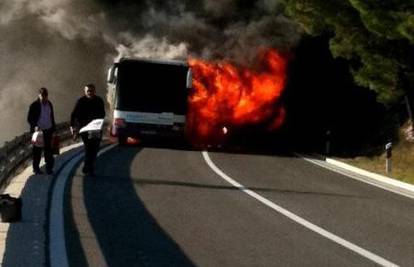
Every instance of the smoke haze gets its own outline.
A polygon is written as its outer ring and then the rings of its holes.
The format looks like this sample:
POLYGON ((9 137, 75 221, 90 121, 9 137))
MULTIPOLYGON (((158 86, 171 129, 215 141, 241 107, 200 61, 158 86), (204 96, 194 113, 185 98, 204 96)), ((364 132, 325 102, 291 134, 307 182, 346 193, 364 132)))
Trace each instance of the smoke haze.
POLYGON ((0 143, 20 134, 28 129, 26 118, 29 104, 36 99, 38 89, 43 86, 49 89, 49 96, 55 107, 56 118, 58 122, 67 121, 76 99, 82 94, 84 84, 92 82, 97 85, 98 95, 105 97, 105 82, 106 70, 114 60, 124 56, 186 60, 189 56, 212 60, 225 58, 243 64, 249 64, 256 55, 259 48, 272 47, 288 52, 297 42, 300 36, 297 27, 283 16, 280 0, 184 0, 180 1, 84 0, 1 0, 0 5, 0 66, 0 121, 2 128, 0 143))

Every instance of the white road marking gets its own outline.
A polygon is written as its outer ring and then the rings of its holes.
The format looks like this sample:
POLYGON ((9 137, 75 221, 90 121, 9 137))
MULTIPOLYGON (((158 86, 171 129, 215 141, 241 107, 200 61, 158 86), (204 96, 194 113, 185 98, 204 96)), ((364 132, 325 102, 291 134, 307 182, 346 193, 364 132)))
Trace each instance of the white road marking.
POLYGON ((387 260, 350 242, 308 221, 278 205, 265 198, 253 191, 247 188, 233 179, 227 175, 222 171, 214 164, 206 151, 203 151, 202 154, 204 159, 210 168, 218 175, 235 187, 259 201, 265 205, 278 212, 299 224, 316 233, 321 235, 330 240, 346 248, 351 250, 372 261, 380 265, 389 267, 398 265, 387 260))
POLYGON ((304 160, 329 170, 343 175, 373 186, 413 199, 414 199, 414 186, 388 177, 366 171, 332 159, 321 160, 309 158, 305 156, 300 154, 295 154, 300 158, 304 159, 304 160))
MULTIPOLYGON (((65 186, 72 170, 77 163, 82 159, 83 153, 81 153, 70 160, 64 168, 60 172, 55 183, 53 190, 50 210, 49 233, 49 244, 50 266, 53 267, 69 267, 67 253, 65 237, 64 212, 64 196, 65 186)), ((113 148, 116 145, 111 145, 99 151, 98 156, 113 148)))

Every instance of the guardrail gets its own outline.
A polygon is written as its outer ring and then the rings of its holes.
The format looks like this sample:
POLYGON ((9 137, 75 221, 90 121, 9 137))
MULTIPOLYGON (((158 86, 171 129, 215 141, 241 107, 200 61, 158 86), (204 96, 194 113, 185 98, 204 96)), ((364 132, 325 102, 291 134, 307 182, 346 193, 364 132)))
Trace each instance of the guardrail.
MULTIPOLYGON (((27 166, 32 155, 31 136, 30 132, 26 132, 20 136, 18 136, 11 141, 5 143, 3 147, 0 148, 0 192, 8 183, 10 178, 21 170, 22 168, 27 166)), ((59 136, 62 143, 71 140, 71 135, 68 121, 56 125, 56 132, 59 136)))

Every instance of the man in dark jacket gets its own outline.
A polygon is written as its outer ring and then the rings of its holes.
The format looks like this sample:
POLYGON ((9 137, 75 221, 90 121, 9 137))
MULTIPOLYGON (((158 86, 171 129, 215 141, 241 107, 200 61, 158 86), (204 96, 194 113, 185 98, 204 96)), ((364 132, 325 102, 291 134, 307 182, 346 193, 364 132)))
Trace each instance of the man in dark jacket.
MULTIPOLYGON (((105 116, 105 111, 103 99, 96 95, 95 85, 89 84, 84 87, 84 95, 77 102, 73 111, 71 115, 71 129, 72 135, 76 136, 80 129, 88 124, 95 119, 103 119, 105 116)), ((91 136, 88 132, 84 132, 80 134, 85 148, 85 153, 84 166, 82 170, 84 174, 89 175, 94 175, 94 167, 101 140, 101 134, 99 137, 91 136)))
POLYGON ((47 174, 53 174, 54 158, 52 152, 51 144, 52 140, 52 136, 55 130, 55 123, 54 112, 52 103, 48 99, 48 92, 46 88, 42 87, 39 91, 38 99, 31 104, 29 108, 28 115, 28 122, 30 125, 30 132, 33 133, 36 131, 42 131, 43 134, 44 144, 43 148, 33 145, 33 172, 36 174, 40 174, 44 173, 40 170, 39 166, 41 158, 42 150, 44 151, 44 156, 46 164, 46 170, 47 174))

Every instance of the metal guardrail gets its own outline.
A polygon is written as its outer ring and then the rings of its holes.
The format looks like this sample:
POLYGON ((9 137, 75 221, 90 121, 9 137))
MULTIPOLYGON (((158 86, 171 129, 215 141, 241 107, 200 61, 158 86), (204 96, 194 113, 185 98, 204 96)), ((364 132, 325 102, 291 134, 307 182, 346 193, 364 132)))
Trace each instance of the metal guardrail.
MULTIPOLYGON (((32 154, 31 135, 29 132, 26 132, 20 136, 18 136, 11 141, 5 143, 3 147, 0 148, 0 189, 3 189, 8 183, 10 178, 14 175, 19 172, 22 167, 26 167, 32 154)), ((68 121, 56 125, 56 133, 60 136, 61 143, 71 139, 71 135, 68 121)))

